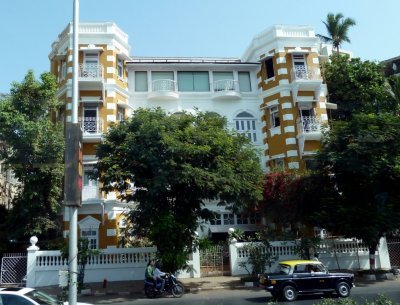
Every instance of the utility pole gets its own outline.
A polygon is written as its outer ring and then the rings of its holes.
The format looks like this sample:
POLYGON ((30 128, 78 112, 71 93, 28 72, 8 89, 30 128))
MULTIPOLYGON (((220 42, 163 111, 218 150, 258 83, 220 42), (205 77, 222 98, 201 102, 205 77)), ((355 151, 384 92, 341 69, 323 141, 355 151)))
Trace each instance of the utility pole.
POLYGON ((78 234, 77 230, 78 222, 78 209, 81 205, 82 183, 82 132, 78 123, 78 112, 79 90, 78 84, 79 52, 78 48, 79 44, 78 40, 79 34, 79 0, 74 0, 73 11, 73 58, 72 81, 72 109, 71 122, 66 122, 66 136, 65 141, 66 145, 65 156, 65 182, 64 187, 65 197, 64 204, 69 210, 69 287, 68 300, 70 305, 77 305, 77 300, 78 248, 78 234))

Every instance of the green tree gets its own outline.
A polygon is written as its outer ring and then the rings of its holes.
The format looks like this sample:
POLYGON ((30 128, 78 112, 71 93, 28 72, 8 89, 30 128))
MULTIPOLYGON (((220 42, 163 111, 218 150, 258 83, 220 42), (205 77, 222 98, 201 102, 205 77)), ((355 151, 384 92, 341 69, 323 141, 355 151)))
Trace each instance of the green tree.
POLYGON ((309 193, 315 196, 309 207, 310 215, 308 219, 313 224, 343 235, 347 237, 355 237, 361 239, 370 248, 370 253, 374 254, 380 238, 400 227, 400 153, 400 117, 389 114, 358 114, 350 121, 336 122, 330 132, 324 139, 318 157, 319 175, 313 179, 315 183, 314 191, 309 193))
POLYGON ((158 255, 167 271, 173 272, 185 266, 189 254, 193 249, 195 234, 199 219, 210 219, 213 215, 205 206, 206 200, 216 200, 222 205, 229 205, 236 211, 247 205, 254 205, 262 196, 262 175, 257 152, 244 136, 233 134, 227 130, 226 119, 212 113, 203 113, 199 112, 194 115, 187 113, 168 115, 160 109, 140 109, 135 111, 130 121, 111 128, 105 137, 105 142, 98 146, 97 153, 99 160, 97 167, 104 191, 119 191, 120 199, 136 203, 130 214, 130 220, 134 228, 134 234, 149 237, 157 247, 158 255))
POLYGON ((332 43, 332 50, 336 49, 339 54, 339 48, 343 42, 351 42, 348 36, 348 32, 351 26, 357 25, 356 24, 355 20, 351 18, 344 18, 343 14, 339 13, 335 14, 329 13, 326 18, 326 21, 323 21, 329 36, 317 35, 323 40, 327 42, 332 43))
POLYGON ((331 56, 331 61, 323 66, 322 70, 324 79, 327 85, 329 94, 329 102, 337 104, 338 108, 334 114, 334 118, 342 120, 350 120, 354 114, 361 113, 372 113, 385 112, 394 113, 396 110, 396 103, 388 89, 387 80, 384 75, 384 67, 380 64, 369 61, 363 61, 358 58, 351 58, 341 55, 335 54, 331 56))
POLYGON ((62 126, 53 123, 50 119, 49 111, 54 110, 58 106, 56 96, 57 85, 54 77, 47 73, 42 73, 40 81, 35 79, 33 72, 29 70, 22 83, 13 83, 10 94, 0 105, 0 140, 3 144, 0 148, 0 156, 12 170, 15 176, 19 180, 21 187, 16 197, 13 201, 13 207, 9 214, 9 220, 7 225, 11 239, 25 239, 32 235, 42 236, 44 240, 52 232, 59 228, 57 221, 57 215, 62 197, 63 158, 64 144, 62 126))

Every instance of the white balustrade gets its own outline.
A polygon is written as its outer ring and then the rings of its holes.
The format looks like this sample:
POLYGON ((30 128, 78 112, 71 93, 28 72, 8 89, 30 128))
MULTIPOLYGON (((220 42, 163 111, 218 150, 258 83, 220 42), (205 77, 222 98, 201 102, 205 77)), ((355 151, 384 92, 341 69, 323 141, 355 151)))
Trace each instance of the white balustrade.
POLYGON ((321 123, 320 119, 314 116, 302 116, 298 122, 298 128, 301 133, 307 133, 305 134, 316 133, 321 133, 321 123))
POLYGON ((161 79, 157 80, 153 80, 152 83, 152 91, 155 92, 165 91, 170 92, 176 92, 177 90, 176 82, 174 80, 166 79, 161 79))
POLYGON ((103 127, 103 121, 101 118, 93 117, 80 117, 79 120, 81 127, 83 131, 83 134, 95 134, 102 133, 103 127))
POLYGON ((298 66, 291 70, 292 83, 294 81, 319 80, 322 80, 320 73, 320 69, 318 68, 311 67, 305 66, 298 66))
POLYGON ((89 80, 95 80, 102 79, 103 77, 103 69, 104 71, 103 65, 99 64, 91 64, 85 63, 79 65, 79 78, 89 80))
POLYGON ((214 92, 229 91, 239 91, 238 81, 230 79, 222 79, 224 80, 220 80, 214 81, 213 86, 213 88, 214 92))

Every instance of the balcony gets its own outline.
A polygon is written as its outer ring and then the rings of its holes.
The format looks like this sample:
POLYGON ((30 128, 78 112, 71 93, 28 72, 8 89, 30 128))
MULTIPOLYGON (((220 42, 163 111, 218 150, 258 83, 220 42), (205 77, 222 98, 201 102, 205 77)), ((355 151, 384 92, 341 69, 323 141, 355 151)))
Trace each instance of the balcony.
POLYGON ((234 100, 241 99, 241 93, 240 95, 239 85, 238 81, 230 79, 226 79, 222 80, 218 80, 213 82, 213 93, 214 91, 213 99, 226 100, 234 100))
POLYGON ((159 79, 161 80, 156 80, 152 81, 151 87, 151 91, 148 94, 148 99, 155 100, 176 100, 179 98, 179 94, 177 89, 177 85, 176 81, 168 79, 159 79))
POLYGON ((100 199, 99 190, 98 186, 96 185, 87 185, 82 187, 82 201, 93 201, 98 200, 100 199))
POLYGON ((320 140, 321 138, 321 124, 320 119, 314 116, 304 116, 300 118, 302 119, 298 119, 297 123, 298 133, 298 137, 302 137, 306 140, 320 140))
POLYGON ((103 90, 104 74, 104 70, 103 65, 99 64, 80 64, 79 67, 78 75, 80 90, 103 90))
POLYGON ((300 66, 291 70, 291 78, 293 95, 297 103, 297 97, 299 91, 314 91, 315 100, 319 100, 320 92, 321 94, 323 80, 320 73, 320 69, 313 67, 300 66))
POLYGON ((83 132, 83 142, 88 143, 93 142, 97 142, 101 141, 102 137, 103 129, 103 121, 101 118, 93 117, 80 117, 79 120, 80 125, 83 132))

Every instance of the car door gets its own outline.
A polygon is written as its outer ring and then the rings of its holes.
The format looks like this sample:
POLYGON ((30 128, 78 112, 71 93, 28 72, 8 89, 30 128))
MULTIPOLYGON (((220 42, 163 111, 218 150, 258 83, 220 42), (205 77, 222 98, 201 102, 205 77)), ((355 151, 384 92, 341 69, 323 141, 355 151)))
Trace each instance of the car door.
POLYGON ((314 264, 310 264, 310 271, 312 279, 312 282, 315 290, 320 291, 329 290, 331 285, 331 281, 329 277, 329 275, 326 268, 320 263, 316 263, 314 264))
POLYGON ((312 290, 313 285, 312 283, 313 279, 311 276, 311 274, 307 268, 307 264, 298 264, 294 266, 293 275, 293 282, 296 284, 298 291, 302 292, 305 291, 310 291, 311 288, 312 290))

